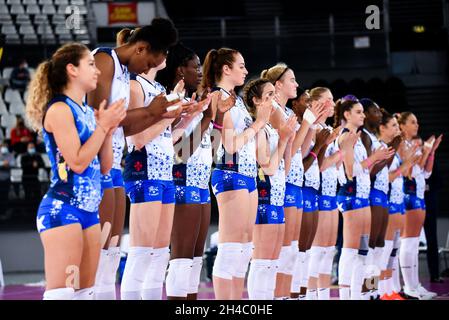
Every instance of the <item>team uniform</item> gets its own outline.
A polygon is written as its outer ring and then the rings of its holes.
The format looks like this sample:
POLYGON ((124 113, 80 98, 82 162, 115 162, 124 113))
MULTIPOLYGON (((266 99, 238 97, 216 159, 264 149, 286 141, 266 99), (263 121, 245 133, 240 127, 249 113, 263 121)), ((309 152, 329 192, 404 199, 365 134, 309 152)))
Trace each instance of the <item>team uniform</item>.
MULTIPOLYGON (((335 164, 334 164, 328 168, 321 173, 321 182, 319 198, 319 211, 332 211, 337 209, 337 199, 336 197, 338 180, 337 173, 337 168, 335 164)), ((324 157, 327 158, 333 155, 337 150, 335 143, 332 143, 327 146, 324 157)))
MULTIPOLYGON (((308 213, 318 211, 318 191, 320 188, 320 171, 318 161, 319 160, 315 158, 312 164, 309 168, 304 175, 304 180, 303 195, 304 203, 303 212, 308 213)), ((315 143, 313 140, 309 149, 312 150, 315 143)))
POLYGON ((405 196, 404 201, 406 210, 415 210, 417 209, 426 210, 424 195, 425 189, 425 180, 430 177, 430 173, 426 172, 421 168, 417 165, 413 165, 411 179, 404 177, 404 188, 405 196))
MULTIPOLYGON (((284 159, 281 159, 277 170, 275 174, 271 176, 268 176, 263 173, 262 169, 259 169, 259 174, 257 178, 258 200, 258 208, 256 220, 256 224, 281 224, 285 223, 284 213, 283 204, 284 206, 285 188, 285 166, 284 159)), ((279 136, 276 130, 268 123, 265 128, 265 132, 268 138, 270 149, 270 155, 274 153, 278 146, 279 136)))
MULTIPOLYGON (((388 167, 386 166, 377 173, 375 178, 372 182, 372 186, 370 194, 370 202, 372 206, 378 206, 382 207, 387 208, 389 207, 388 202, 389 180, 388 175, 388 167)), ((368 135, 371 140, 372 144, 371 145, 371 149, 373 152, 377 149, 382 146, 388 149, 388 146, 383 142, 378 140, 376 136, 365 129, 362 130, 368 135)))
MULTIPOLYGON (((364 208, 370 206, 369 198, 370 192, 370 177, 369 170, 362 167, 361 162, 367 159, 367 152, 360 138, 359 137, 354 147, 354 159, 353 174, 354 176, 352 180, 347 179, 344 167, 344 163, 338 170, 338 178, 340 186, 337 195, 337 204, 340 212, 345 213, 343 212, 364 208)), ((342 134, 350 130, 344 128, 342 134)), ((339 148, 338 143, 335 148, 339 148)))
MULTIPOLYGON (((115 50, 111 48, 101 47, 94 50, 92 54, 102 53, 106 53, 113 59, 114 65, 114 73, 111 85, 110 95, 108 101, 112 103, 121 99, 125 99, 125 107, 127 110, 130 97, 130 74, 126 65, 121 64, 119 59, 115 50)), ((119 127, 114 131, 112 140, 113 154, 113 164, 109 174, 105 175, 102 175, 101 181, 102 185, 102 189, 117 188, 124 187, 124 182, 123 180, 121 163, 123 156, 123 152, 125 145, 125 139, 124 132, 122 127, 119 127)))
MULTIPOLYGON (((159 201, 165 204, 171 204, 175 202, 175 188, 172 175, 174 150, 172 138, 171 126, 168 126, 165 130, 139 150, 135 148, 130 137, 127 137, 128 153, 125 160, 125 169, 124 176, 126 192, 132 204, 159 201)), ((137 74, 132 76, 142 87, 144 94, 144 106, 148 106, 154 97, 161 93, 165 93, 165 88, 160 84, 156 82, 151 82, 137 74)))
MULTIPOLYGON (((303 201, 303 194, 302 189, 304 178, 304 171, 302 155, 301 146, 293 156, 292 155, 290 169, 287 175, 286 180, 286 184, 284 204, 284 208, 291 207, 295 207, 298 209, 302 209, 304 204, 303 201)), ((289 108, 285 106, 285 110, 284 114, 286 119, 295 113, 289 108)), ((300 126, 295 130, 298 131, 300 126)))
MULTIPOLYGON (((246 189, 250 193, 257 189, 256 184, 257 169, 256 154, 256 140, 254 136, 252 139, 245 144, 242 148, 232 155, 227 152, 222 144, 217 151, 218 162, 215 169, 213 170, 211 180, 213 191, 216 197, 220 193, 228 191, 246 189)), ((236 103, 229 111, 233 122, 235 134, 237 135, 242 133, 252 125, 253 121, 242 99, 237 97, 236 103)), ((227 95, 230 95, 222 89, 227 95)))
MULTIPOLYGON (((65 161, 56 144, 54 135, 43 128, 43 136, 48 156, 51 164, 52 176, 50 187, 40 204, 37 216, 37 228, 40 233, 50 229, 71 224, 79 223, 83 230, 99 223, 98 209, 102 196, 100 177, 101 176, 98 155, 93 159, 85 170, 79 174, 72 171, 65 161)), ((72 113, 81 144, 82 145, 88 140, 93 133, 96 127, 96 123, 93 109, 85 104, 81 106, 70 98, 64 95, 58 95, 48 103, 47 110, 52 107, 56 102, 63 102, 69 106, 72 113)))
MULTIPOLYGON (((404 179, 402 175, 397 176, 390 184, 389 195, 389 214, 394 214, 398 213, 403 214, 405 213, 404 194, 404 179)), ((402 165, 402 161, 398 153, 396 153, 392 162, 389 169, 390 172, 394 172, 402 165)))
MULTIPOLYGON (((187 163, 178 163, 173 166, 173 180, 176 187, 175 198, 177 204, 205 204, 210 203, 209 183, 211 172, 213 159, 212 158, 211 133, 213 126, 211 122, 207 130, 203 133, 203 137, 200 144, 187 161, 187 163)), ((188 137, 193 132, 193 136, 195 137, 196 132, 199 132, 201 122, 203 118, 203 114, 201 113, 195 117, 191 123, 186 129, 184 135, 188 137)))

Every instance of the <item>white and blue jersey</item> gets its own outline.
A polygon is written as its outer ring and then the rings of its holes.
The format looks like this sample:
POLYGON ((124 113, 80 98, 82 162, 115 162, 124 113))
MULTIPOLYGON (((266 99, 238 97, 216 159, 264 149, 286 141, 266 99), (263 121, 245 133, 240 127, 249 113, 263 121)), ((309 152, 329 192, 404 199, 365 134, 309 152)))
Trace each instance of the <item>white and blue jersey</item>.
MULTIPOLYGON (((336 198, 337 186, 338 182, 337 173, 337 169, 336 164, 334 164, 325 170, 321 172, 321 181, 319 199, 319 211, 334 211, 337 207, 336 198)), ((324 157, 327 158, 331 157, 333 154, 337 152, 335 142, 328 145, 326 149, 324 157)))
MULTIPOLYGON (((231 155, 227 152, 222 144, 219 147, 217 153, 217 164, 215 169, 212 174, 211 181, 214 193, 216 195, 222 192, 233 190, 246 189, 251 193, 256 190, 257 163, 256 158, 256 139, 254 137, 244 145, 235 153, 231 155)), ((235 135, 241 134, 252 125, 253 121, 241 97, 237 97, 235 105, 228 111, 232 119, 235 135)), ((230 95, 223 88, 224 95, 230 95)))
MULTIPOLYGON (((125 160, 125 171, 124 175, 126 191, 130 199, 131 203, 136 203, 158 201, 162 201, 163 204, 174 203, 174 189, 172 173, 173 165, 174 150, 170 125, 165 130, 139 150, 135 148, 131 137, 126 138, 128 149, 128 154, 125 160)), ((138 75, 134 75, 131 77, 141 85, 144 95, 144 106, 147 107, 155 96, 165 92, 165 88, 157 82, 152 82, 138 75)))
MULTIPOLYGON (((316 157, 308 169, 304 174, 304 186, 302 190, 303 192, 304 206, 303 211, 304 213, 317 211, 319 206, 318 199, 318 191, 320 187, 320 172, 319 167, 318 160, 316 157)), ((313 140, 310 147, 310 151, 314 148, 315 143, 313 140)))
MULTIPOLYGON (((202 140, 197 148, 189 158, 186 163, 181 163, 173 165, 173 180, 176 186, 176 193, 175 195, 177 204, 201 204, 210 203, 209 183, 213 161, 212 156, 212 152, 211 139, 210 135, 213 128, 212 122, 203 134, 202 140)), ((195 117, 191 123, 186 129, 184 133, 184 137, 188 137, 192 134, 194 139, 197 139, 196 135, 201 134, 201 122, 203 118, 203 114, 201 113, 195 117)))
MULTIPOLYGON (((257 178, 258 200, 258 208, 256 220, 256 224, 280 224, 285 223, 284 212, 283 208, 285 193, 285 163, 283 157, 279 163, 279 167, 272 176, 268 176, 263 173, 262 169, 259 169, 259 174, 257 178)), ((264 129, 268 139, 270 151, 271 156, 277 149, 279 138, 278 132, 269 124, 267 124, 264 129)))
MULTIPOLYGON (((370 200, 371 206, 380 206, 388 209, 388 192, 389 186, 388 169, 387 165, 377 173, 375 178, 372 182, 372 186, 370 194, 370 200)), ((366 129, 362 130, 367 134, 371 141, 371 151, 373 152, 379 148, 382 147, 388 148, 388 145, 378 139, 376 135, 373 134, 366 129)))
MULTIPOLYGON (((404 183, 405 199, 404 199, 406 210, 413 210, 418 209, 425 210, 426 208, 424 196, 425 188, 425 180, 430 177, 430 173, 425 172, 417 163, 412 168, 411 179, 404 177, 404 183)), ((422 150, 416 150, 416 155, 422 156, 422 150)), ((407 141, 406 142, 407 147, 411 148, 412 144, 407 141)))
MULTIPOLYGON (((292 156, 291 160, 290 169, 286 177, 286 186, 284 203, 284 207, 295 207, 298 209, 303 209, 303 198, 302 189, 304 178, 304 171, 302 154, 301 147, 299 147, 295 154, 292 156)), ((284 112, 284 116, 286 120, 295 113, 289 108, 285 106, 284 112)), ((298 131, 301 125, 299 125, 296 131, 298 131)))
MULTIPOLYGON (((93 54, 102 53, 106 53, 113 59, 114 65, 114 74, 112 80, 110 92, 108 99, 109 104, 113 103, 121 99, 125 99, 124 105, 127 110, 130 98, 130 74, 127 67, 121 63, 115 50, 111 48, 101 47, 93 50, 93 54)), ((122 175, 122 169, 121 162, 123 157, 123 153, 125 145, 125 139, 123 127, 119 127, 114 131, 112 140, 113 154, 113 163, 110 175, 102 178, 103 182, 103 188, 118 187, 123 187, 124 185, 122 175)))
MULTIPOLYGON (((392 214, 401 213, 402 215, 405 211, 404 200, 404 180, 402 175, 398 175, 390 184, 389 193, 389 213, 392 214)), ((389 172, 394 172, 402 165, 402 161, 398 153, 396 153, 392 162, 389 168, 389 172)))
MULTIPOLYGON (((368 158, 366 148, 359 137, 354 146, 354 157, 353 176, 352 180, 347 179, 346 173, 344 167, 344 163, 338 170, 338 178, 340 186, 337 195, 337 203, 338 207, 341 212, 363 208, 369 206, 370 184, 371 186, 369 170, 370 169, 362 167, 362 162, 368 158)), ((347 128, 342 130, 342 134, 349 131, 347 128)), ((339 145, 337 143, 335 148, 339 149, 339 145)))
MULTIPOLYGON (((38 231, 41 232, 57 227, 75 223, 80 223, 83 229, 99 223, 98 208, 102 198, 100 164, 97 155, 84 171, 79 174, 74 172, 67 164, 57 145, 53 134, 47 131, 43 127, 43 137, 51 166, 52 174, 50 187, 39 206, 37 218, 38 231)), ((62 102, 69 106, 73 116, 74 121, 79 137, 81 145, 85 143, 93 133, 96 127, 96 123, 93 109, 85 104, 81 106, 70 98, 64 95, 58 95, 48 103, 47 110, 52 107, 56 102, 62 102)))

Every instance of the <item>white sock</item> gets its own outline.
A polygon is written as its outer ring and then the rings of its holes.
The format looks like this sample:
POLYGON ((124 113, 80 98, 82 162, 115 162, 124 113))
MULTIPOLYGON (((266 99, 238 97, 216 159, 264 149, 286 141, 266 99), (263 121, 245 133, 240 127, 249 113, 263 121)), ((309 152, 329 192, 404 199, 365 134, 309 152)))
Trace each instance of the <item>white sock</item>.
POLYGON ((399 257, 399 252, 396 253, 398 254, 394 257, 393 262, 393 274, 391 280, 393 282, 391 282, 393 290, 398 293, 400 292, 402 287, 401 285, 400 276, 399 257))
POLYGON ((278 268, 278 261, 276 260, 271 260, 271 262, 268 275, 267 284, 266 296, 265 299, 268 300, 274 300, 274 293, 276 285, 276 281, 278 268))
POLYGON ((380 276, 380 272, 383 270, 384 270, 382 257, 383 258, 384 247, 376 247, 374 248, 373 257, 373 263, 377 268, 375 276, 380 276))
MULTIPOLYGON (((390 295, 392 294, 394 290, 393 289, 393 278, 389 278, 385 280, 384 281, 384 286, 385 294, 390 295)), ((399 292, 398 290, 397 292, 399 292)))
POLYGON ((72 300, 94 300, 94 287, 89 287, 91 288, 87 288, 76 291, 75 292, 72 300))
POLYGON ((153 257, 142 286, 142 300, 162 300, 163 285, 168 264, 170 256, 170 251, 168 247, 164 247, 162 248, 155 248, 153 251, 153 257))
POLYGON ((385 294, 385 282, 387 281, 380 279, 378 283, 378 292, 381 297, 385 294))
POLYGON ((328 288, 319 288, 318 291, 318 300, 330 300, 330 289, 328 288))
POLYGON ((121 285, 121 300, 140 300, 141 298, 142 285, 144 281, 146 274, 152 259, 153 252, 153 248, 149 247, 130 247, 126 263, 121 285))
POLYGON ((266 299, 267 294, 268 282, 270 277, 271 265, 271 260, 265 259, 252 259, 248 276, 247 289, 248 287, 248 296, 250 300, 261 300, 266 299))
POLYGON ((361 300, 362 298, 362 288, 366 267, 366 256, 362 255, 359 254, 354 261, 353 270, 351 280, 351 284, 350 288, 351 292, 351 300, 361 300))
POLYGON ((350 248, 342 248, 340 257, 338 271, 339 279, 339 286, 350 286, 353 271, 354 263, 357 258, 358 254, 358 250, 350 248))
POLYGON ((401 241, 401 246, 399 258, 400 260, 401 270, 403 277, 404 283, 407 288, 411 289, 415 288, 414 266, 415 260, 414 254, 415 256, 414 238, 403 238, 401 241))
POLYGON ((293 272, 291 285, 290 292, 295 293, 299 293, 300 291, 301 282, 302 278, 302 265, 304 262, 305 256, 305 252, 296 251, 296 257, 293 272))
POLYGON ((120 248, 118 247, 110 247, 107 251, 105 263, 105 267, 102 275, 99 279, 99 282, 96 281, 95 290, 95 300, 116 300, 116 284, 117 270, 119 266, 121 257, 120 248))
POLYGON ((317 300, 318 298, 317 294, 317 290, 315 289, 307 289, 306 296, 306 300, 317 300))
POLYGON ((198 290, 200 282, 202 268, 203 262, 203 258, 201 257, 194 257, 193 260, 192 268, 190 276, 189 287, 188 295, 189 294, 194 294, 198 293, 198 290))
POLYGON ((102 281, 107 268, 108 258, 108 250, 102 249, 101 248, 100 256, 97 269, 95 281, 95 290, 94 288, 95 294, 95 300, 103 300, 98 297, 98 292, 101 286, 102 281))
POLYGON ((339 289, 339 299, 342 300, 350 300, 350 288, 348 287, 342 287, 340 288, 339 289))
POLYGON ((419 238, 414 238, 414 251, 415 249, 413 268, 413 281, 414 287, 416 287, 420 284, 419 277, 419 238))

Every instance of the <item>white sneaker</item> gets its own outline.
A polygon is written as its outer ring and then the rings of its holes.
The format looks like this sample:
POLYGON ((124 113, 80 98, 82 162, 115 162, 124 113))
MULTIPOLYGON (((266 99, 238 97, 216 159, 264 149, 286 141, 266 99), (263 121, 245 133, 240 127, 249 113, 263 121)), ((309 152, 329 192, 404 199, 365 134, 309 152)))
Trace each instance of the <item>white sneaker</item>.
POLYGON ((423 293, 420 293, 417 288, 414 288, 412 289, 405 286, 404 287, 404 293, 408 296, 421 300, 430 300, 433 298, 429 295, 427 295, 423 293))
POLYGON ((426 289, 419 283, 417 289, 420 294, 427 295, 431 297, 432 298, 433 298, 437 296, 437 293, 429 291, 426 289))

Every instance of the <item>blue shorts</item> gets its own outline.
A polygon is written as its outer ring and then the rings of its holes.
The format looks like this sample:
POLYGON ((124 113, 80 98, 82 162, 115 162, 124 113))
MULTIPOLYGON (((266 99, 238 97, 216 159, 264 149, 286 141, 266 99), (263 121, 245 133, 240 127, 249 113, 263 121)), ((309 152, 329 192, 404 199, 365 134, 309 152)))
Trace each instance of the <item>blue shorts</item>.
POLYGON ((197 187, 189 186, 180 186, 176 185, 175 198, 175 204, 206 204, 210 203, 210 194, 209 189, 201 189, 197 187))
POLYGON ((256 182, 256 178, 249 177, 232 171, 227 171, 218 169, 214 169, 212 173, 211 180, 212 187, 214 195, 216 196, 220 193, 228 191, 246 189, 250 194, 257 189, 256 182))
POLYGON ((303 201, 303 195, 302 188, 293 184, 289 183, 286 183, 285 195, 284 200, 284 207, 292 207, 296 206, 297 209, 302 209, 304 204, 303 201))
POLYGON ((344 213, 348 211, 369 207, 370 205, 369 199, 366 199, 348 196, 341 195, 337 195, 337 202, 338 208, 340 212, 344 213))
POLYGON ((319 195, 319 211, 332 211, 336 209, 337 209, 337 197, 335 196, 331 196, 319 195))
POLYGON ((118 169, 111 169, 109 173, 109 174, 101 176, 101 182, 102 190, 113 188, 123 188, 124 186, 124 182, 122 174, 122 171, 118 169))
POLYGON ((389 213, 390 215, 397 214, 397 213, 404 214, 405 212, 405 207, 404 203, 398 204, 397 204, 390 202, 389 205, 389 213))
POLYGON ((417 209, 426 210, 425 200, 423 199, 418 198, 416 195, 412 194, 405 194, 404 196, 404 200, 405 210, 415 210, 417 209))
POLYGON ((284 209, 282 206, 277 206, 266 204, 259 204, 258 207, 256 219, 256 224, 285 224, 284 209))
POLYGON ((175 204, 175 186, 173 181, 156 180, 145 180, 143 181, 134 181, 125 183, 125 189, 127 194, 130 199, 131 204, 150 202, 158 201, 164 204, 175 204))
POLYGON ((389 209, 388 199, 388 195, 386 194, 382 191, 375 189, 371 189, 370 196, 370 198, 369 196, 371 206, 378 206, 389 209))
POLYGON ((47 230, 54 228, 76 223, 81 225, 82 229, 84 230, 99 223, 99 211, 91 212, 79 209, 61 201, 45 195, 39 206, 36 220, 38 232, 41 233, 47 230))
POLYGON ((107 175, 101 175, 101 186, 102 190, 114 188, 113 183, 112 176, 109 174, 105 174, 107 175))
POLYGON ((304 206, 303 211, 305 213, 309 213, 311 212, 318 211, 319 206, 318 203, 318 191, 315 189, 311 187, 303 187, 302 190, 304 202, 304 206))

